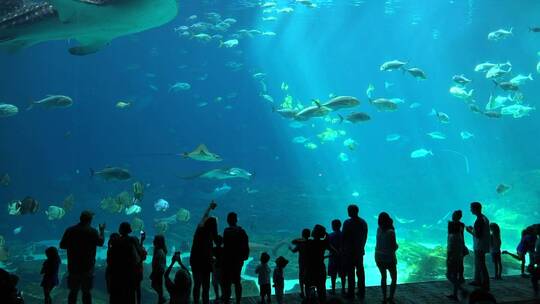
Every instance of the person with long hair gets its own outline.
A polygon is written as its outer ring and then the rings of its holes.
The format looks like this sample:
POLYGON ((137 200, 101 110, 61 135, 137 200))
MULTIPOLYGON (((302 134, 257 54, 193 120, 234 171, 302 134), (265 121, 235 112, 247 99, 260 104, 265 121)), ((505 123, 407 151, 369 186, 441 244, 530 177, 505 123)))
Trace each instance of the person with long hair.
POLYGON ((494 266, 495 274, 494 278, 497 280, 502 280, 502 270, 501 247, 502 243, 501 238, 500 228, 498 224, 494 223, 490 223, 490 249, 494 266))
POLYGON ((167 247, 165 241, 165 237, 162 235, 155 235, 153 242, 154 249, 153 247, 152 267, 152 271, 150 275, 151 282, 151 286, 156 292, 158 296, 158 304, 162 304, 166 302, 163 293, 163 283, 164 275, 166 268, 166 263, 167 247))
POLYGON ((378 226, 376 238, 375 260, 378 268, 381 274, 381 286, 383 297, 383 303, 394 303, 394 298, 397 282, 397 263, 396 252, 398 248, 398 245, 396 241, 395 229, 393 225, 393 221, 387 212, 383 212, 379 214, 378 221, 378 226), (387 298, 387 270, 389 273, 391 278, 390 293, 387 298))
POLYGON ((203 215, 203 216, 196 229, 193 240, 190 257, 190 262, 193 278, 193 303, 198 304, 201 297, 202 297, 202 304, 209 304, 210 279, 212 270, 213 258, 212 254, 214 241, 217 236, 218 227, 216 218, 209 215, 211 211, 215 209, 218 205, 213 201, 212 201, 203 215))

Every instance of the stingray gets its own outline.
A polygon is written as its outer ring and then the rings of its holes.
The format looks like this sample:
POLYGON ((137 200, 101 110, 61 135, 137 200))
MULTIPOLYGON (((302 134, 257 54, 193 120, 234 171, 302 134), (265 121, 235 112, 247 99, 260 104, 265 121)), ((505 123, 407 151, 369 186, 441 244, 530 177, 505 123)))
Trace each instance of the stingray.
POLYGON ((222 161, 222 158, 218 155, 209 151, 207 147, 203 144, 201 144, 194 151, 187 153, 185 153, 182 155, 186 158, 190 158, 194 160, 200 161, 217 162, 222 161))
POLYGON ((177 0, 110 0, 106 1, 54 0, 26 5, 22 8, 16 9, 0 20, 0 48, 13 52, 45 41, 76 39, 80 45, 68 49, 72 55, 85 55, 95 53, 110 43, 113 39, 123 36, 140 32, 163 25, 174 19, 178 12, 177 0))
POLYGON ((233 168, 227 168, 213 169, 202 173, 187 177, 184 177, 184 179, 193 179, 197 178, 212 179, 222 180, 229 179, 238 178, 250 180, 253 174, 243 169, 239 168, 231 167, 233 168))

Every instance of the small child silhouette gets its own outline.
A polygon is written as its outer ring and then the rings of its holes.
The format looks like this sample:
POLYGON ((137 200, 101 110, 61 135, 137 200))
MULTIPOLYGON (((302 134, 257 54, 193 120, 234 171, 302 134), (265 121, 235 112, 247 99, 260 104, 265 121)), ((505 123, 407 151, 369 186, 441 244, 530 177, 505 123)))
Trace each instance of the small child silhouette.
POLYGON ((268 264, 270 257, 268 253, 264 252, 261 254, 260 261, 261 263, 258 265, 255 271, 258 276, 258 281, 260 288, 261 303, 264 304, 266 298, 269 304, 271 301, 271 287, 270 278, 271 270, 268 264))
POLYGON ((44 294, 45 304, 49 304, 53 302, 52 301, 50 294, 53 289, 59 284, 59 267, 61 263, 61 260, 59 256, 58 251, 56 247, 49 247, 45 250, 46 258, 47 258, 44 262, 41 271, 43 278, 41 284, 43 288, 44 294))

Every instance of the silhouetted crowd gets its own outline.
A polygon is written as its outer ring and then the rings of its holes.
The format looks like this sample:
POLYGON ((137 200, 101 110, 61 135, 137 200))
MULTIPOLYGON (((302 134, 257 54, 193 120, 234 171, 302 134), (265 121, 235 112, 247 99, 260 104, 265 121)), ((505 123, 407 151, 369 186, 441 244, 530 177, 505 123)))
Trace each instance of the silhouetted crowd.
MULTIPOLYGON (((233 284, 236 304, 240 303, 242 296, 241 272, 250 255, 249 240, 246 231, 238 225, 237 213, 232 212, 227 215, 227 228, 219 235, 217 219, 210 214, 218 206, 212 201, 205 212, 195 231, 189 258, 190 269, 183 264, 180 252, 173 252, 170 265, 166 265, 168 249, 164 235, 156 235, 153 240, 152 271, 149 275, 152 289, 156 292, 158 304, 171 303, 209 303, 210 288, 213 287, 216 302, 228 304, 231 300, 233 284), (180 266, 171 280, 171 273, 175 264, 180 266), (166 289, 169 299, 165 295, 166 289)), ((540 224, 532 225, 524 229, 516 254, 501 250, 500 227, 495 223, 491 223, 482 212, 482 204, 473 201, 470 212, 477 217, 473 226, 467 226, 461 222, 462 210, 454 211, 448 225, 447 254, 447 277, 454 288, 448 298, 456 301, 468 299, 469 303, 495 303, 495 299, 490 293, 490 280, 486 263, 486 255, 491 254, 495 271, 494 280, 502 279, 501 254, 507 254, 521 262, 522 276, 531 278, 534 292, 538 297, 538 279, 540 275, 540 224), (471 254, 464 241, 465 230, 473 236, 474 278, 470 285, 478 288, 470 294, 464 289, 464 256, 471 254), (528 254, 530 263, 525 267, 528 254)), ((347 208, 348 218, 343 223, 338 219, 331 221, 332 232, 328 233, 323 225, 316 225, 311 229, 304 229, 299 238, 293 240, 289 249, 298 255, 298 282, 303 303, 328 303, 326 293, 336 295, 336 280, 340 279, 342 297, 350 301, 356 298, 363 304, 365 296, 365 282, 364 259, 368 230, 367 222, 359 216, 359 206, 351 205, 347 208), (331 280, 331 289, 327 291, 326 282, 328 275, 331 280)), ((141 283, 145 277, 143 264, 148 254, 144 246, 146 235, 142 231, 140 239, 131 235, 132 231, 130 223, 122 222, 117 233, 111 233, 108 242, 105 277, 110 304, 141 304, 141 283)), ((91 226, 94 213, 84 210, 80 216, 80 222, 66 230, 60 242, 60 249, 67 250, 67 286, 69 290, 68 304, 76 304, 80 292, 84 304, 92 303, 91 291, 93 287, 96 248, 105 244, 105 224, 99 224, 97 230, 91 226)), ((378 217, 375 252, 375 262, 381 274, 382 303, 394 303, 397 283, 397 262, 396 253, 398 247, 393 221, 388 213, 382 212, 378 217), (391 280, 389 291, 387 285, 388 274, 391 280)), ((271 303, 273 286, 277 304, 284 304, 284 270, 289 261, 282 256, 276 257, 273 271, 268 264, 272 257, 266 252, 262 252, 256 271, 262 303, 271 303)), ((48 247, 45 252, 46 256, 41 272, 45 304, 52 303, 50 293, 59 283, 59 268, 61 261, 57 247, 48 247)), ((0 297, 3 303, 25 303, 17 289, 18 277, 0 269, 0 297)), ((340 303, 334 297, 332 303, 340 303)))

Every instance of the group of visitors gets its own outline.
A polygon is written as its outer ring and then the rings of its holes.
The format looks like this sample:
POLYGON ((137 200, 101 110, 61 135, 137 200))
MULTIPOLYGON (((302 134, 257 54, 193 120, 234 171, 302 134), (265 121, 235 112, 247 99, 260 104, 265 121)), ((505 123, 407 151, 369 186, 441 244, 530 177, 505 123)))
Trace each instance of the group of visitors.
MULTIPOLYGON (((212 285, 217 302, 230 303, 234 284, 235 302, 239 304, 242 297, 241 272, 250 252, 247 232, 238 225, 237 213, 232 212, 227 215, 227 228, 219 235, 217 219, 210 214, 218 206, 212 201, 197 226, 193 239, 189 260, 190 269, 183 264, 181 252, 173 252, 170 265, 166 265, 168 249, 164 235, 156 235, 153 240, 152 271, 149 276, 152 288, 157 294, 158 303, 189 303, 191 296, 194 303, 210 303, 209 294, 212 285), (171 281, 170 274, 175 264, 179 264, 179 269, 171 281), (166 289, 170 299, 165 298, 166 289)), ((331 282, 330 294, 336 294, 336 280, 340 278, 342 295, 350 301, 356 297, 363 303, 365 296, 365 282, 364 259, 368 230, 367 222, 359 216, 359 209, 356 204, 347 207, 348 217, 343 223, 338 218, 331 222, 332 232, 328 233, 323 225, 316 225, 311 229, 303 229, 301 237, 292 241, 291 251, 298 254, 299 279, 300 295, 306 303, 326 303, 326 280, 329 275, 331 282)), ((453 285, 453 293, 447 297, 457 301, 465 281, 463 259, 469 252, 464 240, 464 231, 473 236, 474 280, 469 284, 478 287, 478 292, 470 295, 489 299, 490 280, 485 258, 486 254, 491 253, 495 270, 495 280, 502 279, 501 254, 508 254, 522 262, 522 273, 525 277, 525 263, 527 254, 530 262, 527 268, 536 294, 538 294, 538 280, 540 276, 540 224, 529 226, 524 230, 516 254, 501 250, 500 227, 495 223, 491 223, 482 212, 482 204, 473 201, 470 212, 477 217, 473 226, 466 226, 461 220, 463 215, 461 210, 454 211, 448 225, 447 264, 447 277, 453 285)), ((140 239, 131 235, 132 230, 129 223, 122 222, 117 232, 110 235, 108 243, 105 278, 110 304, 141 304, 141 283, 144 278, 143 264, 147 256, 144 244, 146 236, 142 231, 140 239)), ((60 248, 67 251, 68 265, 67 286, 69 290, 68 304, 77 304, 78 293, 82 293, 82 304, 92 303, 91 292, 93 285, 96 248, 104 245, 105 224, 100 224, 97 230, 91 226, 94 213, 85 210, 80 217, 80 222, 66 230, 60 242, 60 248)), ((393 221, 388 213, 383 212, 378 215, 378 226, 376 234, 375 261, 381 275, 382 298, 384 303, 393 303, 397 285, 397 263, 396 252, 398 248, 393 221), (388 273, 391 280, 389 293, 387 286, 388 273)), ((284 291, 284 270, 288 263, 287 259, 281 256, 275 258, 275 267, 273 271, 268 264, 272 257, 266 252, 262 252, 256 271, 262 303, 270 303, 273 285, 277 303, 282 304, 284 291)), ((46 250, 46 259, 41 270, 45 304, 52 303, 50 293, 59 283, 59 268, 61 261, 57 248, 49 246, 46 250)), ((18 277, 0 269, 0 296, 9 300, 5 303, 23 303, 23 299, 16 289, 18 277)))
POLYGON ((447 296, 450 300, 459 300, 458 294, 459 290, 464 291, 462 285, 465 281, 464 276, 464 257, 469 254, 469 250, 465 244, 464 237, 464 230, 472 235, 473 239, 474 267, 474 276, 473 281, 468 284, 474 286, 486 292, 490 290, 490 281, 488 269, 486 263, 486 255, 490 252, 494 268, 494 280, 502 280, 502 254, 507 254, 522 262, 521 271, 523 277, 530 277, 525 272, 526 255, 528 254, 530 262, 528 267, 535 295, 538 295, 538 280, 540 276, 539 263, 540 265, 540 224, 532 225, 528 227, 523 231, 521 240, 517 247, 517 254, 511 253, 505 250, 501 251, 502 243, 500 226, 495 223, 490 223, 489 219, 482 213, 482 205, 478 202, 473 202, 470 206, 471 212, 476 218, 473 226, 466 226, 461 222, 462 216, 462 210, 455 210, 452 215, 452 219, 448 224, 447 257, 447 278, 453 285, 453 293, 447 296))

